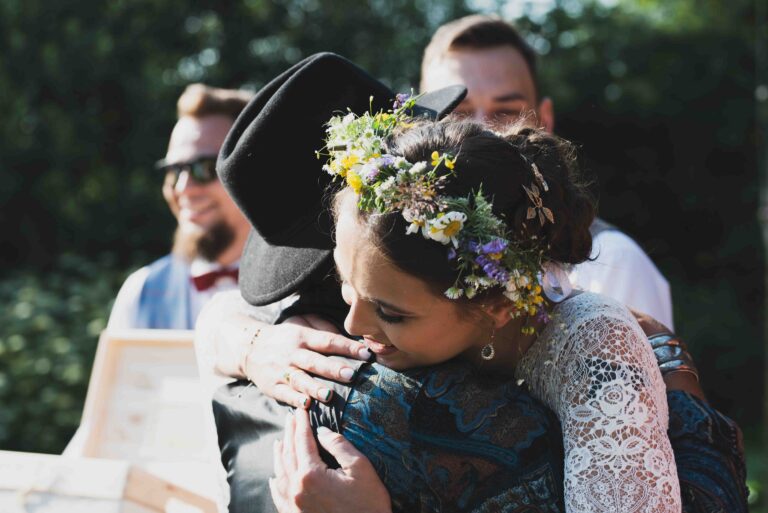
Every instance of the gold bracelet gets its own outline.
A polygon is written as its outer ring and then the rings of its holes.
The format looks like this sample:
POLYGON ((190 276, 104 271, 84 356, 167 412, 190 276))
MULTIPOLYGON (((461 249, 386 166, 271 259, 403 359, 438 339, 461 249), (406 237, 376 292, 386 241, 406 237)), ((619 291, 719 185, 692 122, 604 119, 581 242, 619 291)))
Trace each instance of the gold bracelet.
POLYGON ((262 328, 257 328, 250 340, 249 345, 252 346, 254 345, 262 330, 262 328))
MULTIPOLYGON (((251 337, 248 344, 247 348, 242 356, 241 371, 250 382, 246 371, 248 366, 248 358, 250 354, 251 350, 254 346, 257 339, 260 335, 262 329, 259 326, 251 337)), ((247 326, 243 331, 247 331, 247 326)))

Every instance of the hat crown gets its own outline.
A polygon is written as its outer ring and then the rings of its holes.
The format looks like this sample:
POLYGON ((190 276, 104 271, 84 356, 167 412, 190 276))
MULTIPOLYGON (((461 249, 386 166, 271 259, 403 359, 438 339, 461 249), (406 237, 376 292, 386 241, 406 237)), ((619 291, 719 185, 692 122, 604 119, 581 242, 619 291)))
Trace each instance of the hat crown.
MULTIPOLYGON (((331 176, 319 171, 323 164, 314 153, 324 147, 325 124, 333 115, 349 111, 359 114, 371 110, 388 110, 395 94, 386 86, 346 58, 326 51, 308 57, 274 78, 256 94, 236 120, 219 153, 217 171, 223 185, 251 224, 254 230, 243 255, 244 267, 255 270, 269 263, 269 248, 289 248, 297 252, 312 250, 312 261, 291 262, 291 251, 281 253, 280 283, 275 283, 266 268, 259 277, 241 276, 241 290, 245 299, 254 304, 264 304, 281 299, 294 291, 302 273, 311 274, 328 255, 333 245, 331 212, 324 203, 331 176), (258 265, 249 265, 248 259, 260 258, 258 265), (257 255, 251 248, 260 247, 257 255)), ((414 114, 437 118, 443 117, 459 103, 467 92, 462 86, 424 96, 425 101, 417 103, 414 114)))

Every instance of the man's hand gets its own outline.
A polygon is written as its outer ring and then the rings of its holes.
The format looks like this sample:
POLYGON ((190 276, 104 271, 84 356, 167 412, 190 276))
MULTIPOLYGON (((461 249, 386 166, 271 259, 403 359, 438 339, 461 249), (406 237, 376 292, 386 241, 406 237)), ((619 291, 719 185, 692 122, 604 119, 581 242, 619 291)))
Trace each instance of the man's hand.
POLYGON ((308 315, 289 319, 283 324, 263 327, 253 342, 247 345, 242 366, 242 374, 254 383, 265 394, 297 408, 308 408, 310 397, 327 403, 333 392, 322 383, 306 373, 311 373, 328 379, 349 382, 354 377, 354 370, 342 361, 324 355, 339 355, 367 361, 373 355, 361 344, 338 334, 332 324, 317 316, 308 315))
POLYGON ((318 428, 318 437, 321 444, 340 464, 341 468, 334 470, 328 468, 320 457, 312 433, 307 412, 298 409, 295 414, 288 417, 283 441, 275 443, 274 456, 275 478, 270 479, 269 485, 274 503, 280 513, 346 513, 350 512, 391 513, 391 502, 388 492, 368 459, 341 435, 324 428, 318 428))

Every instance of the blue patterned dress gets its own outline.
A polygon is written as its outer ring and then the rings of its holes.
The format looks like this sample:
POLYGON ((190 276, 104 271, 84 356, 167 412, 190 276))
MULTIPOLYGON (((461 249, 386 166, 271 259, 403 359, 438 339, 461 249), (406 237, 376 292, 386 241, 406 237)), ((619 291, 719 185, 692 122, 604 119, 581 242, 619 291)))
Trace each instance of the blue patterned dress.
POLYGON ((484 376, 465 363, 453 362, 432 368, 412 370, 400 373, 376 364, 363 367, 348 399, 341 421, 341 433, 370 459, 391 494, 394 511, 413 512, 564 512, 562 499, 563 461, 561 434, 557 420, 551 412, 508 378, 484 376))

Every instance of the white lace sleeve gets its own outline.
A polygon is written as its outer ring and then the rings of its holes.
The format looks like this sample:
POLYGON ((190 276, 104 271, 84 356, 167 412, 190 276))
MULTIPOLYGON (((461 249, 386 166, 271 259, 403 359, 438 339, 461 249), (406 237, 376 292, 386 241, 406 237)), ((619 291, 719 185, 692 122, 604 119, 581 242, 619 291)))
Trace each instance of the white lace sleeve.
POLYGON ((649 345, 641 329, 623 306, 599 295, 584 293, 556 307, 552 321, 525 355, 518 368, 518 377, 528 382, 531 393, 554 410, 562 424, 565 455, 565 504, 568 513, 679 513, 681 509, 679 485, 674 458, 667 434, 668 416, 665 387, 649 345))

